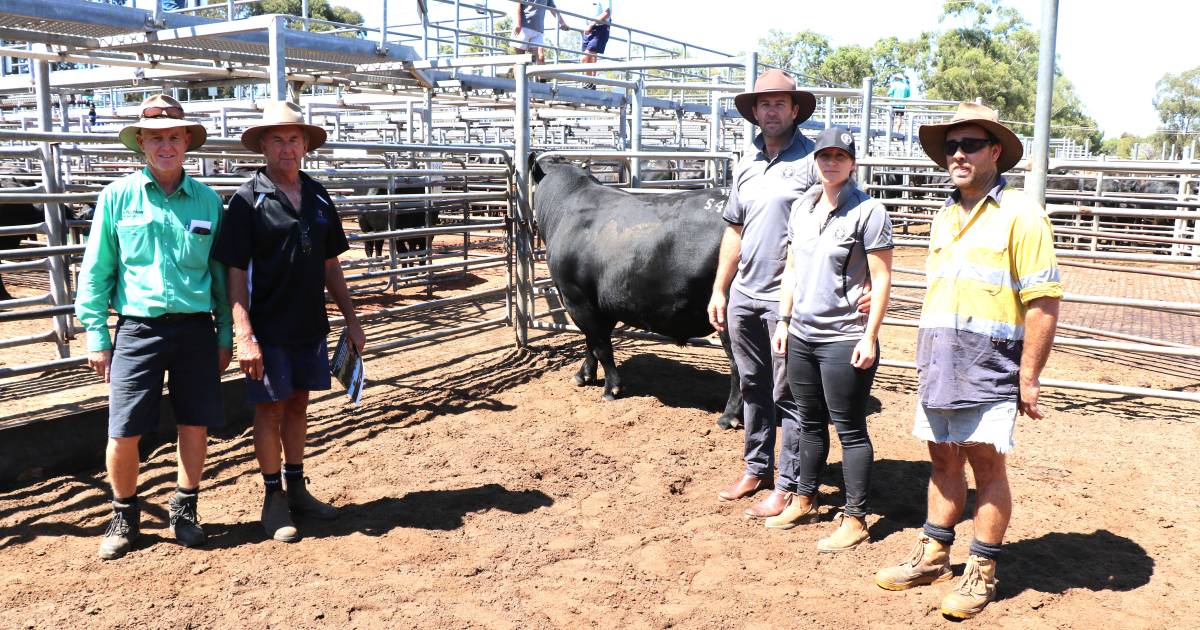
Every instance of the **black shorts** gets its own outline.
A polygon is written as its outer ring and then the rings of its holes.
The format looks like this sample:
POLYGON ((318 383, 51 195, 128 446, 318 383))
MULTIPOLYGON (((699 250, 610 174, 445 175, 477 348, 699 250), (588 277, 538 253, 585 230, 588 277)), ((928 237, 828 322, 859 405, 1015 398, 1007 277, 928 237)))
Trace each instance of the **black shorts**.
POLYGON ((110 370, 109 437, 131 437, 155 433, 158 426, 164 379, 169 373, 168 389, 177 424, 216 428, 224 425, 224 411, 219 384, 217 342, 212 317, 205 312, 190 316, 148 319, 121 316, 118 321, 110 370))

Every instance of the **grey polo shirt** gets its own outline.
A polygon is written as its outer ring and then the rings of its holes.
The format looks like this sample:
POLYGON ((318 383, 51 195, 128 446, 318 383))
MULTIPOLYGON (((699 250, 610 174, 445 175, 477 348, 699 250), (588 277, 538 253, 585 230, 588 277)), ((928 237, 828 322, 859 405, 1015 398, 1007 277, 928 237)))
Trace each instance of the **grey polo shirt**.
POLYGON ((728 201, 722 216, 730 224, 742 226, 741 249, 738 270, 732 284, 733 288, 754 299, 773 301, 779 300, 779 288, 787 252, 787 225, 793 202, 818 181, 815 164, 811 156, 814 144, 797 129, 790 144, 773 160, 767 160, 761 133, 753 142, 758 151, 748 151, 734 169, 728 201))
POLYGON ((786 234, 790 243, 795 281, 789 333, 809 342, 827 342, 860 339, 865 330, 868 315, 857 311, 857 301, 864 293, 869 280, 867 253, 893 248, 891 221, 882 203, 870 197, 849 180, 840 192, 836 208, 827 214, 815 209, 823 189, 816 185, 796 202, 786 234))

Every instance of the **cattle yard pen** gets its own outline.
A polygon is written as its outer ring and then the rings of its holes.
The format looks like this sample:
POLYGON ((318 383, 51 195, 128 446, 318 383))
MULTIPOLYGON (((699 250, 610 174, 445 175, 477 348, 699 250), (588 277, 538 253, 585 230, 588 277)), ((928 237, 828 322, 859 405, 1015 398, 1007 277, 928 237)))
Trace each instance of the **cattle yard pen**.
MULTIPOLYGON (((353 244, 384 239, 385 255, 342 260, 353 291, 362 295, 389 294, 401 287, 426 287, 488 269, 503 269, 506 286, 380 309, 368 318, 403 318, 422 310, 487 301, 504 303, 504 314, 410 336, 372 342, 371 352, 509 325, 519 345, 528 343, 528 330, 575 330, 570 324, 545 321, 562 315, 548 280, 540 277, 528 158, 533 149, 587 161, 606 183, 649 195, 673 188, 727 185, 730 166, 754 132, 731 105, 732 96, 749 88, 762 67, 756 54, 732 55, 615 24, 611 53, 594 64, 580 64, 564 33, 549 32, 551 64, 531 67, 527 56, 506 54, 511 38, 494 30, 509 3, 431 2, 418 24, 390 24, 381 29, 334 25, 364 33, 358 38, 309 30, 318 21, 271 15, 239 20, 109 6, 75 0, 7 0, 0 9, 0 32, 7 42, 0 52, 0 170, 17 187, 0 190, 0 216, 23 203, 42 206, 42 221, 17 225, 0 221, 0 236, 22 236, 19 246, 0 250, 0 276, 45 277, 46 291, 0 302, 0 325, 25 319, 46 323, 46 330, 0 339, 0 348, 53 344, 55 359, 0 365, 0 378, 81 366, 86 358, 70 355, 70 339, 79 332, 71 304, 86 220, 75 218, 103 185, 139 166, 135 156, 116 142, 116 131, 133 119, 142 96, 165 88, 190 98, 194 92, 234 91, 184 100, 189 117, 207 125, 211 138, 187 163, 188 172, 227 197, 260 160, 241 148, 236 137, 260 115, 252 100, 292 98, 301 104, 309 121, 329 128, 330 142, 307 158, 306 170, 327 184, 345 219, 375 214, 417 216, 421 223, 348 234, 353 244), (99 111, 93 123, 79 94, 90 94, 99 111), (431 246, 405 253, 401 244, 421 239, 431 246), (74 63, 82 67, 51 70, 51 63, 74 63)), ((1061 266, 1134 281, 1154 274, 1185 282, 1200 282, 1200 164, 1190 160, 1098 160, 1070 141, 1053 141, 1047 196, 1061 266)), ((909 99, 902 130, 895 126, 896 102, 878 95, 870 78, 860 87, 812 87, 819 107, 802 129, 810 134, 833 124, 858 133, 859 180, 890 207, 899 249, 926 247, 927 224, 947 191, 944 175, 922 155, 914 135, 919 124, 947 119, 954 103, 909 99)), ((1063 322, 1056 345, 1127 357, 1174 356, 1190 384, 1200 383, 1200 348, 1190 336, 1153 335, 1063 322)), ((1068 288, 1067 303, 1168 314, 1179 327, 1194 327, 1200 301, 1115 297, 1068 288)), ((923 285, 921 270, 898 265, 891 327, 912 328, 923 285)), ((1055 387, 1200 401, 1196 392, 1131 387, 1115 383, 1045 382, 1055 387)), ((887 359, 883 365, 912 369, 912 361, 887 359)), ((232 3, 203 7, 207 11, 230 10, 232 3)))

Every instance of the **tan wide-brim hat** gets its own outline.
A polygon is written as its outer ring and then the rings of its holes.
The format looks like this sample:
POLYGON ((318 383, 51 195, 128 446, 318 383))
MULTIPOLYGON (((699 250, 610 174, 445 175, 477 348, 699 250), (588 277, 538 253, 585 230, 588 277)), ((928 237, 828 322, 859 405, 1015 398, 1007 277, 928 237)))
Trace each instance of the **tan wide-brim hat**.
MULTIPOLYGON (((191 133, 191 140, 186 150, 192 151, 200 147, 206 142, 207 136, 206 128, 202 124, 184 119, 177 118, 161 117, 148 118, 140 117, 138 121, 123 128, 119 133, 119 140, 125 147, 138 154, 143 154, 143 149, 137 144, 137 134, 140 129, 152 129, 187 128, 191 133)), ((183 109, 181 104, 175 99, 164 94, 157 94, 147 98, 142 102, 140 111, 144 114, 147 109, 154 107, 183 109)))
POLYGON ((264 106, 262 119, 260 123, 245 130, 241 136, 241 144, 252 152, 261 153, 261 137, 264 132, 273 127, 286 126, 296 126, 302 128, 308 137, 308 150, 312 151, 326 143, 327 133, 322 127, 305 123, 302 111, 299 106, 289 101, 274 101, 264 106))
POLYGON ((783 70, 771 69, 765 72, 756 79, 753 91, 739 94, 734 97, 736 109, 747 120, 757 126, 758 122, 754 113, 754 108, 758 95, 783 93, 792 95, 795 103, 799 105, 798 115, 794 123, 798 125, 808 119, 816 109, 816 100, 814 95, 808 92, 797 89, 795 79, 783 70))
POLYGON ((1023 144, 1016 134, 1000 122, 998 114, 995 110, 973 102, 962 102, 952 118, 947 122, 939 124, 926 124, 919 127, 919 139, 925 153, 936 163, 945 169, 947 162, 944 145, 948 131, 954 126, 966 124, 973 124, 985 129, 996 138, 1001 147, 1001 153, 997 161, 997 170, 1001 173, 1008 171, 1018 163, 1023 155, 1023 144))

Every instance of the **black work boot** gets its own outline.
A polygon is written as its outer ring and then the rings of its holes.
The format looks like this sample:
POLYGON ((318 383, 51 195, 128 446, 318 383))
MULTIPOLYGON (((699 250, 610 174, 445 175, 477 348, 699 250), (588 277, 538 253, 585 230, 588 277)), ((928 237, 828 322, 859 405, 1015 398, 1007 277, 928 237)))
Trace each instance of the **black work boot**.
POLYGON ((329 504, 321 501, 312 496, 306 489, 307 478, 299 476, 293 477, 285 474, 284 479, 289 507, 293 513, 309 516, 324 520, 332 520, 337 518, 338 512, 336 508, 329 504))
POLYGON ((130 550, 140 533, 140 508, 134 504, 125 504, 113 501, 113 514, 108 528, 101 542, 98 554, 101 559, 110 560, 117 559, 123 556, 130 550))
POLYGON ((195 547, 203 544, 206 540, 206 535, 200 526, 197 510, 197 495, 184 495, 176 493, 169 501, 170 531, 180 543, 187 547, 195 547))

